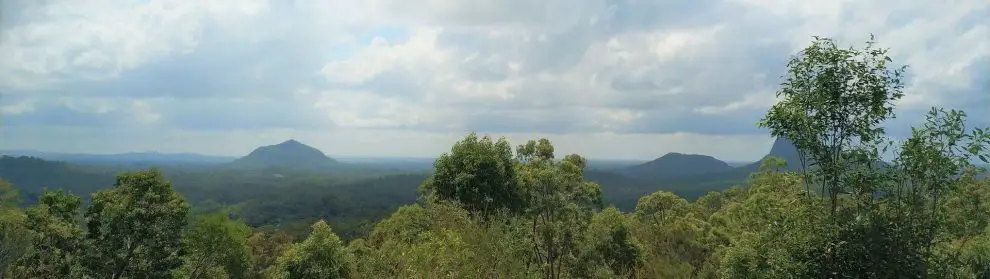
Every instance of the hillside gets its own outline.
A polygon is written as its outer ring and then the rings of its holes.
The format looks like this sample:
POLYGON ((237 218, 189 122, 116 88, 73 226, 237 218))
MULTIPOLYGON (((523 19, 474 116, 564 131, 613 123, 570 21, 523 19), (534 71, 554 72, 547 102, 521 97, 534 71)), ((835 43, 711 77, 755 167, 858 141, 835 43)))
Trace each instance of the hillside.
MULTIPOLYGON (((690 200, 701 196, 708 192, 722 190, 742 183, 754 172, 758 171, 761 163, 758 161, 733 167, 726 163, 710 156, 678 153, 670 153, 649 162, 618 171, 625 177, 621 178, 597 175, 589 180, 599 179, 622 188, 618 189, 610 189, 613 193, 606 191, 605 195, 611 197, 611 201, 621 208, 627 208, 636 202, 622 198, 627 196, 634 197, 660 190, 666 190, 690 200)), ((788 170, 800 170, 798 151, 792 141, 782 138, 778 138, 764 157, 771 156, 780 157, 788 161, 788 170)))
POLYGON ((298 141, 291 139, 278 144, 259 147, 254 150, 247 155, 236 160, 229 164, 228 167, 239 169, 287 169, 296 170, 329 171, 345 167, 345 164, 327 156, 321 151, 298 141))
POLYGON ((88 194, 102 188, 108 187, 114 183, 114 172, 107 169, 90 167, 55 161, 51 161, 33 157, 21 156, 16 157, 10 156, 0 156, 0 177, 14 185, 19 191, 22 196, 21 204, 33 204, 44 189, 61 189, 88 197, 88 194))
POLYGON ((648 162, 623 169, 619 172, 632 178, 650 180, 660 180, 706 173, 710 173, 726 171, 732 168, 728 164, 713 157, 704 155, 675 153, 668 153, 658 158, 648 162))

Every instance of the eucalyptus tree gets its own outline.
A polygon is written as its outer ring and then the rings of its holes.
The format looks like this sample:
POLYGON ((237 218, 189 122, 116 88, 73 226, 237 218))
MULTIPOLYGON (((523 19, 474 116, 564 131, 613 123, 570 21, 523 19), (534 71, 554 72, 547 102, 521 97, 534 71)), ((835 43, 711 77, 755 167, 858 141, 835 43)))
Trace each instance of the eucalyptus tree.
POLYGON ((533 240, 533 247, 537 266, 542 272, 544 278, 561 278, 568 266, 575 263, 579 252, 580 237, 591 221, 595 211, 601 208, 603 202, 600 186, 583 178, 587 160, 576 154, 568 155, 559 160, 555 159, 553 145, 546 139, 530 140, 517 148, 517 157, 520 162, 519 169, 520 180, 527 194, 527 206, 526 217, 530 218, 533 240))
POLYGON ((502 210, 519 213, 524 207, 524 198, 517 178, 516 165, 511 146, 505 138, 494 140, 487 136, 479 137, 473 132, 453 145, 450 152, 442 154, 434 163, 434 173, 420 186, 430 200, 457 202, 471 213, 487 216, 502 210))
POLYGON ((893 67, 886 49, 876 47, 872 35, 863 49, 842 48, 831 38, 815 37, 811 44, 789 60, 785 79, 776 95, 782 100, 772 106, 758 125, 769 129, 773 136, 790 139, 807 159, 812 176, 805 182, 819 183, 822 188, 821 192, 829 198, 830 214, 834 216, 838 207, 839 195, 850 190, 844 182, 855 169, 880 162, 880 151, 876 148, 886 142, 883 124, 887 120, 895 117, 893 103, 903 97, 905 66, 893 67))

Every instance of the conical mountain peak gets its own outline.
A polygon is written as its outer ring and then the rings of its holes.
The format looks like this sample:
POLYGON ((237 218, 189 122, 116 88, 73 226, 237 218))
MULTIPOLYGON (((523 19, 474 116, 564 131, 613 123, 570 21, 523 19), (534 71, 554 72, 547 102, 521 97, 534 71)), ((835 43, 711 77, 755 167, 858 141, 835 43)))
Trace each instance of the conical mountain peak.
POLYGON ((278 144, 259 147, 254 150, 249 154, 235 161, 235 165, 250 167, 276 167, 299 168, 311 169, 312 168, 326 168, 338 164, 336 160, 326 156, 322 151, 293 139, 290 139, 278 144))
POLYGON ((277 145, 306 145, 294 139, 289 139, 277 145))

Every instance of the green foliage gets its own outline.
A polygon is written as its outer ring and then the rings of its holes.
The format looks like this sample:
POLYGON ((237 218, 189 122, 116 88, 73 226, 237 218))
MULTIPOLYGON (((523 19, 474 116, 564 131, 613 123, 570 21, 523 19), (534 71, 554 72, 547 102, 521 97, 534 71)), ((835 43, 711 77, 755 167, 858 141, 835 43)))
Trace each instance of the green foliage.
POLYGON ((472 256, 468 262, 467 267, 475 272, 470 278, 536 278, 537 272, 529 262, 533 257, 533 242, 529 237, 528 220, 516 216, 498 215, 495 221, 482 222, 476 218, 474 222, 468 223, 458 229, 461 236, 471 250, 472 256))
POLYGON ((823 193, 828 193, 832 215, 836 214, 839 193, 848 192, 849 183, 842 183, 859 167, 872 165, 880 159, 875 147, 883 141, 884 131, 881 125, 886 119, 894 117, 893 102, 902 97, 904 67, 890 70, 888 64, 891 60, 886 54, 887 50, 874 48, 875 43, 872 36, 863 49, 840 48, 833 39, 816 37, 812 43, 789 61, 786 79, 777 93, 783 100, 775 104, 758 125, 770 129, 772 135, 792 140, 807 161, 812 167, 813 181, 820 181, 823 193), (857 154, 864 156, 853 156, 853 151, 857 154))
POLYGON ((19 194, 17 190, 8 182, 0 178, 0 208, 9 208, 17 206, 19 202, 19 194))
MULTIPOLYGON (((448 227, 454 223, 465 223, 467 212, 455 207, 442 204, 429 204, 427 208, 417 205, 410 205, 402 207, 389 217, 378 223, 365 241, 361 241, 350 248, 355 251, 359 261, 356 266, 360 278, 407 278, 415 274, 427 274, 434 266, 413 266, 418 257, 429 256, 432 254, 420 254, 412 253, 413 247, 420 245, 430 239, 432 229, 438 227, 448 227)), ((419 260, 420 263, 431 261, 419 260)))
POLYGON ((486 136, 479 139, 475 133, 471 133, 462 140, 454 144, 450 153, 443 154, 436 160, 434 172, 422 185, 422 190, 429 192, 429 197, 436 200, 453 201, 458 202, 470 212, 485 215, 504 209, 514 212, 520 211, 524 206, 524 197, 521 191, 516 178, 515 163, 510 145, 504 138, 494 141, 486 136))
POLYGON ((284 251, 282 255, 277 259, 275 267, 272 271, 272 278, 299 279, 318 279, 349 278, 351 257, 341 240, 332 232, 331 228, 326 222, 321 220, 313 224, 311 233, 303 242, 293 245, 284 251))
POLYGON ((27 209, 27 217, 26 221, 27 229, 32 232, 31 250, 18 260, 14 271, 18 277, 33 278, 69 278, 80 277, 82 271, 79 265, 81 243, 84 231, 80 223, 80 208, 83 200, 79 197, 60 190, 55 192, 47 191, 40 196, 38 204, 27 209))
POLYGON ((361 239, 352 241, 349 249, 354 252, 357 260, 356 269, 358 278, 433 278, 442 277, 465 278, 532 278, 533 270, 526 265, 532 245, 528 242, 525 222, 509 215, 494 215, 487 219, 480 216, 470 216, 466 210, 455 205, 442 203, 432 204, 423 206, 415 205, 404 207, 380 223, 369 236, 367 240, 361 239))
POLYGON ((643 265, 643 249, 638 241, 633 235, 633 226, 625 215, 613 207, 609 207, 593 216, 591 224, 585 233, 579 262, 574 268, 574 276, 581 278, 606 278, 633 277, 637 269, 643 265))
MULTIPOLYGON (((105 174, 93 172, 91 168, 72 165, 62 162, 53 162, 31 157, 23 157, 0 156, 0 177, 18 186, 23 199, 17 202, 36 203, 38 196, 48 187, 58 187, 74 193, 89 194, 112 183, 114 178, 112 173, 105 174)), ((5 198, 1 202, 9 202, 5 198)))
MULTIPOLYGON (((351 239, 367 234, 376 221, 387 216, 401 205, 417 201, 416 188, 429 176, 425 173, 406 173, 388 170, 376 171, 368 170, 343 173, 316 173, 309 171, 277 170, 284 176, 278 177, 268 170, 226 169, 209 165, 188 167, 180 166, 166 166, 161 169, 166 178, 172 182, 174 189, 182 194, 197 212, 207 212, 229 208, 234 217, 242 219, 252 227, 279 226, 294 236, 306 236, 310 225, 318 219, 326 219, 343 239, 351 239)), ((63 189, 83 197, 86 203, 95 191, 113 185, 116 175, 125 168, 97 165, 82 165, 43 160, 37 158, 0 156, 0 176, 14 183, 22 196, 21 205, 35 204, 40 195, 46 187, 63 189)))
POLYGON ((744 199, 727 205, 713 215, 712 219, 719 219, 718 225, 725 229, 732 245, 723 248, 720 266, 720 278, 807 278, 813 267, 810 258, 813 254, 823 252, 815 249, 822 246, 826 216, 821 214, 827 209, 818 199, 808 195, 803 188, 802 176, 794 173, 762 172, 748 182, 744 199))
POLYGON ((696 202, 696 204, 705 216, 709 216, 723 208, 725 206, 733 202, 737 202, 741 200, 746 192, 741 188, 737 186, 733 186, 723 191, 713 191, 706 194, 699 198, 696 202))
POLYGON ((20 212, 15 210, 5 209, 0 211, 0 277, 8 273, 9 267, 25 253, 30 248, 30 232, 24 226, 24 215, 20 212))
POLYGON ((0 277, 3 277, 8 271, 9 266, 24 254, 30 246, 31 236, 30 232, 26 227, 24 213, 16 208, 17 192, 11 185, 0 178, 0 277))
POLYGON ((708 259, 711 250, 706 244, 707 239, 705 235, 708 231, 708 225, 702 216, 702 209, 671 193, 661 191, 642 197, 638 202, 633 217, 637 225, 636 236, 644 245, 646 253, 644 267, 637 272, 639 277, 650 278, 690 278, 699 277, 710 269, 708 259))
POLYGON ((87 230, 85 239, 86 251, 84 264, 92 276, 103 278, 168 278, 172 269, 180 266, 181 233, 189 207, 181 196, 171 188, 171 183, 165 180, 160 171, 148 170, 121 174, 112 188, 94 194, 84 216, 87 230))
POLYGON ((520 162, 519 169, 520 180, 527 194, 528 206, 526 214, 530 221, 537 266, 545 278, 560 278, 568 270, 567 266, 574 264, 579 256, 578 246, 582 232, 587 228, 595 209, 599 209, 602 204, 601 188, 596 184, 584 180, 583 173, 587 160, 575 154, 565 156, 562 160, 555 160, 553 147, 547 139, 541 139, 537 141, 532 140, 517 148, 517 156, 520 162))
POLYGON ((409 259, 408 266, 413 267, 404 273, 407 278, 439 278, 443 277, 456 278, 471 278, 467 259, 472 258, 471 250, 459 234, 448 229, 442 227, 438 232, 428 231, 422 235, 423 240, 410 246, 406 255, 409 259))
POLYGON ((249 247, 252 261, 249 278, 261 279, 271 272, 268 270, 275 265, 277 258, 285 252, 292 244, 293 239, 290 235, 283 231, 279 230, 265 230, 254 233, 247 241, 249 247))
POLYGON ((230 219, 226 213, 217 212, 210 214, 199 216, 192 225, 183 235, 182 242, 184 250, 184 264, 176 272, 178 278, 218 278, 209 273, 221 270, 225 278, 249 278, 250 258, 251 252, 247 244, 248 239, 251 235, 251 228, 242 222, 230 219))
MULTIPOLYGON (((817 214, 806 214, 807 208, 792 208, 771 224, 815 229, 786 236, 774 235, 775 229, 765 229, 749 238, 739 239, 740 244, 732 248, 723 260, 723 275, 746 278, 755 271, 768 277, 876 278, 935 277, 946 274, 945 258, 938 249, 958 238, 944 236, 947 229, 969 231, 947 233, 956 237, 983 229, 982 221, 947 223, 943 207, 945 195, 955 190, 973 167, 970 159, 983 157, 990 138, 981 128, 969 132, 964 125, 965 113, 932 108, 923 127, 913 129, 911 137, 903 143, 893 164, 882 163, 880 157, 888 148, 882 123, 894 115, 893 102, 902 97, 902 78, 905 67, 889 70, 886 49, 875 49, 872 37, 863 49, 840 49, 832 39, 818 38, 789 62, 787 80, 777 94, 784 99, 772 107, 759 125, 770 128, 773 135, 792 139, 810 164, 812 172, 804 174, 805 193, 811 194, 809 185, 818 184, 827 199, 828 217, 824 223, 817 214)), ((741 216, 741 220, 760 220, 766 218, 751 215, 741 216)), ((816 207, 812 200, 804 199, 799 204, 816 207)), ((965 206, 956 199, 954 206, 965 206)))

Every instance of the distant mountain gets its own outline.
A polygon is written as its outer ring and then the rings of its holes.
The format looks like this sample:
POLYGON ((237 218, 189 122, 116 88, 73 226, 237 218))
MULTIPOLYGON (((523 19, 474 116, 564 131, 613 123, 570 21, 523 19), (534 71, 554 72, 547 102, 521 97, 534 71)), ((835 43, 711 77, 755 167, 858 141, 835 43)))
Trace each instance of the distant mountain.
MULTIPOLYGON (((671 153, 649 162, 619 171, 626 179, 599 173, 586 175, 588 179, 609 186, 603 192, 608 195, 607 200, 620 208, 629 209, 635 206, 634 198, 660 190, 669 191, 690 200, 695 199, 710 191, 719 191, 744 182, 750 174, 759 170, 760 162, 754 162, 735 167, 709 156, 671 153)), ((791 140, 783 139, 777 139, 766 156, 775 156, 784 158, 788 163, 790 169, 799 169, 798 150, 791 140)))
POLYGON ((794 143, 794 142, 786 138, 777 138, 771 148, 768 154, 762 157, 760 161, 754 162, 740 167, 743 172, 744 170, 747 174, 754 172, 759 171, 763 159, 772 156, 779 157, 785 160, 788 170, 797 171, 802 169, 802 165, 800 159, 800 152, 794 143))
POLYGON ((668 153, 654 160, 641 164, 625 168, 619 172, 632 178, 641 179, 660 180, 706 173, 724 172, 733 168, 726 163, 710 156, 693 154, 672 153, 668 153))
POLYGON ((230 167, 252 169, 287 169, 298 170, 331 171, 347 165, 327 156, 322 151, 292 139, 281 143, 257 148, 247 155, 234 161, 229 164, 230 167))
MULTIPOLYGON (((794 171, 801 171, 803 167, 800 158, 800 153, 793 141, 785 138, 778 138, 775 142, 768 155, 764 156, 763 159, 767 156, 775 156, 784 159, 787 164, 787 170, 794 171)), ((742 167, 747 171, 752 172, 758 171, 762 162, 758 161, 742 167)), ((884 161, 874 161, 874 166, 878 168, 884 168, 893 166, 892 163, 884 161)), ((812 168, 810 158, 806 158, 805 167, 812 168)))
POLYGON ((82 195, 87 199, 89 193, 114 184, 114 171, 98 167, 90 167, 63 162, 47 160, 35 157, 21 156, 0 156, 0 179, 6 180, 19 190, 24 205, 32 204, 36 202, 38 196, 46 189, 64 189, 70 192, 82 195))
MULTIPOLYGON (((800 160, 799 151, 795 145, 791 140, 784 138, 777 138, 769 152, 759 161, 730 169, 726 171, 704 173, 687 176, 671 178, 661 182, 662 184, 677 187, 691 185, 704 188, 704 190, 719 190, 718 187, 726 187, 744 182, 752 173, 759 171, 763 159, 770 156, 781 157, 787 164, 787 170, 794 171, 798 171, 802 170, 802 165, 800 160)), ((878 167, 889 166, 889 163, 879 162, 878 167)))
POLYGON ((235 157, 216 156, 186 153, 137 152, 114 154, 92 154, 46 152, 31 150, 1 150, 0 155, 13 156, 26 156, 39 158, 47 160, 60 161, 82 164, 119 165, 161 165, 184 164, 217 164, 230 162, 236 159, 235 157))

